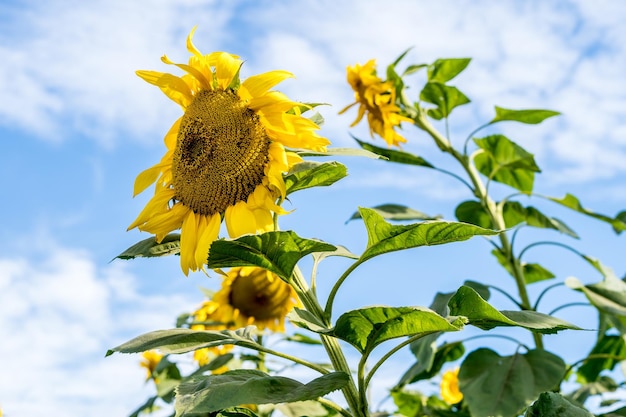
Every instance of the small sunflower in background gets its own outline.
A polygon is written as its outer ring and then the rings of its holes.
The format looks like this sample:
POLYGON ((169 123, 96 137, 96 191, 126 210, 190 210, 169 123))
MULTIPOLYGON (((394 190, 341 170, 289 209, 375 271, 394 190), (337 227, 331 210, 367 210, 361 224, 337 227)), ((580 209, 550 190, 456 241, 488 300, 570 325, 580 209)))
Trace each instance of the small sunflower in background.
POLYGON ((367 118, 371 136, 378 135, 386 141, 389 146, 397 146, 407 140, 395 130, 403 122, 414 122, 410 118, 400 115, 400 109, 396 104, 396 91, 392 82, 382 80, 376 73, 376 62, 372 59, 364 65, 357 64, 347 68, 347 80, 355 93, 355 102, 341 110, 340 115, 355 105, 359 105, 358 114, 351 127, 357 125, 367 113, 367 118))
MULTIPOLYGON (((145 380, 149 380, 153 378, 154 372, 156 368, 161 361, 163 357, 163 355, 153 350, 149 350, 151 351, 146 351, 142 353, 142 360, 139 365, 146 369, 147 376, 145 380)), ((156 380, 155 378, 155 382, 159 382, 156 380)))
POLYGON ((184 113, 173 125, 165 137, 166 152, 160 162, 139 174, 134 184, 134 196, 156 182, 155 194, 128 229, 136 228, 154 234, 158 243, 170 232, 181 228, 180 255, 181 268, 185 274, 203 268, 210 245, 218 236, 223 220, 230 237, 273 230, 273 215, 286 213, 277 203, 285 198, 286 191, 283 176, 292 166, 301 161, 301 157, 285 148, 324 151, 330 142, 317 134, 318 126, 299 112, 305 105, 291 100, 280 92, 271 90, 274 86, 293 75, 285 71, 273 71, 249 77, 241 82, 239 75, 243 61, 236 56, 225 52, 216 52, 204 55, 191 43, 195 27, 187 38, 187 48, 191 55, 188 64, 176 64, 163 55, 162 61, 182 69, 186 73, 180 76, 154 71, 136 71, 142 79, 158 87, 173 101, 181 106, 184 113))
POLYGON ((458 381, 459 368, 446 371, 443 375, 440 387, 440 391, 442 399, 447 403, 452 405, 459 403, 463 399, 463 395, 459 389, 459 379, 458 381))
MULTIPOLYGON (((201 307, 192 314, 193 319, 193 323, 189 328, 193 330, 218 330, 233 329, 232 322, 223 322, 221 318, 220 304, 212 300, 203 303, 201 307)), ((200 367, 208 364, 214 359, 229 352, 233 349, 233 345, 224 345, 215 347, 198 349, 193 352, 193 357, 200 367)), ((213 373, 221 373, 229 369, 224 366, 213 371, 213 373)))

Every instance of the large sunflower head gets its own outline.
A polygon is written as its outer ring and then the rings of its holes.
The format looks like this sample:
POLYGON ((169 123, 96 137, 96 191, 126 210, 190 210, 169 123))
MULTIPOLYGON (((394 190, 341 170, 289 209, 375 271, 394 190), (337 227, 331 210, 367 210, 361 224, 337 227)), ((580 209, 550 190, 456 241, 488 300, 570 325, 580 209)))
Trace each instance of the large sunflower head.
POLYGON ((358 124, 366 114, 372 138, 375 133, 381 137, 391 146, 397 146, 407 140, 395 130, 403 122, 412 122, 411 118, 400 115, 400 109, 396 104, 396 91, 392 82, 381 80, 376 73, 376 60, 370 60, 364 65, 357 64, 347 68, 347 79, 355 94, 355 102, 342 109, 340 114, 346 111, 354 105, 359 104, 359 108, 357 117, 351 126, 358 124))
POLYGON ((231 269, 224 278, 221 289, 214 295, 212 301, 219 304, 219 315, 222 322, 233 323, 234 329, 250 325, 254 325, 261 330, 267 329, 280 332, 285 332, 285 318, 294 306, 299 306, 300 302, 293 288, 274 274, 264 269, 256 267, 237 267, 231 269))
POLYGON ((174 230, 181 229, 181 267, 184 273, 202 268, 206 260, 209 246, 217 237, 223 219, 230 237, 273 230, 273 215, 285 213, 277 203, 284 199, 286 191, 283 176, 300 158, 285 148, 323 151, 330 142, 317 134, 318 125, 299 114, 303 104, 291 100, 282 93, 270 89, 293 74, 283 71, 273 71, 249 77, 241 82, 239 74, 243 62, 238 57, 221 51, 203 55, 192 43, 193 29, 187 40, 187 48, 191 54, 188 64, 176 64, 163 55, 162 61, 183 70, 185 74, 181 76, 153 71, 137 71, 138 75, 149 83, 157 86, 172 100, 182 107, 183 115, 175 122, 165 137, 166 152, 160 162, 139 174, 135 182, 134 191, 135 196, 156 182, 155 194, 137 218, 129 227, 153 233, 158 241, 174 230))

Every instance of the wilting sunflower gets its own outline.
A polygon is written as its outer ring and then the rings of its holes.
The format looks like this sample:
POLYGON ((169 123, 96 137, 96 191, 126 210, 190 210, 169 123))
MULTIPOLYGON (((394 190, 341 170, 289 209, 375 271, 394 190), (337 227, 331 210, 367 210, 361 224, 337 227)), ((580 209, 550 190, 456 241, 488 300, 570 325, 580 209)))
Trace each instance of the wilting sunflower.
POLYGON ((440 387, 442 399, 449 404, 457 404, 463 399, 463 395, 459 389, 459 383, 458 378, 459 368, 446 371, 443 375, 440 387))
POLYGON ((297 295, 291 286, 283 281, 276 275, 264 269, 256 267, 232 267, 223 280, 221 289, 214 295, 212 301, 219 304, 218 315, 222 322, 232 323, 231 328, 239 328, 249 325, 255 325, 261 330, 267 329, 279 332, 285 332, 285 318, 294 306, 300 305, 297 295))
POLYGON ((286 213, 276 202, 285 198, 286 191, 282 174, 302 159, 285 148, 323 151, 330 142, 317 134, 318 125, 300 114, 303 105, 270 88, 293 75, 285 71, 274 71, 252 76, 240 82, 239 72, 243 62, 235 56, 221 51, 204 55, 191 43, 195 27, 187 38, 187 48, 191 55, 188 64, 176 64, 163 55, 162 62, 176 66, 187 73, 179 77, 171 74, 152 71, 137 71, 138 75, 149 83, 157 86, 172 100, 182 107, 184 114, 175 122, 165 137, 166 152, 159 163, 139 174, 135 182, 134 191, 135 196, 156 181, 155 194, 137 218, 129 227, 153 233, 159 242, 170 232, 181 228, 180 263, 184 273, 203 268, 210 245, 217 237, 223 219, 231 237, 273 230, 273 215, 286 213))
POLYGON ((347 68, 347 79, 355 93, 355 102, 341 110, 340 115, 356 104, 360 104, 357 117, 351 126, 358 124, 366 113, 371 135, 377 134, 381 137, 391 146, 397 146, 407 140, 394 130, 400 126, 400 122, 412 122, 411 118, 400 115, 400 109, 396 104, 396 91, 392 82, 382 80, 376 74, 376 65, 375 60, 370 60, 364 65, 357 64, 347 68))

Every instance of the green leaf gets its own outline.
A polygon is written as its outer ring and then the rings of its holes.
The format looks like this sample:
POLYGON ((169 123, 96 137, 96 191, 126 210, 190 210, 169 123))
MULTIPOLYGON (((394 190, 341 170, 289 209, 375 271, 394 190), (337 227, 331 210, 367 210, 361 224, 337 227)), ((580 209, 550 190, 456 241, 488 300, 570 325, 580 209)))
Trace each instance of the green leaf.
POLYGON ((523 417, 595 417, 590 412, 573 404, 560 394, 555 392, 545 392, 540 394, 539 399, 529 407, 523 417))
POLYGON ((464 402, 469 408, 473 417, 504 416, 515 416, 542 392, 553 388, 560 383, 565 374, 566 366, 561 358, 544 350, 531 350, 526 353, 503 357, 491 350, 484 347, 469 354, 461 366, 459 374, 459 387, 464 396, 464 402))
POLYGON ((626 219, 625 219, 622 211, 614 218, 601 214, 596 213, 583 207, 579 200, 574 195, 567 193, 563 198, 557 199, 559 198, 548 197, 548 199, 559 204, 578 212, 601 221, 611 224, 615 232, 619 234, 626 229, 626 219))
POLYGON ((371 144, 360 140, 353 136, 353 138, 363 149, 383 157, 380 159, 386 159, 392 162, 425 167, 430 168, 434 168, 434 166, 421 157, 407 152, 375 146, 371 144))
POLYGON ((538 124, 546 119, 560 114, 559 112, 548 110, 531 109, 523 110, 517 110, 507 109, 495 106, 496 115, 493 120, 491 120, 489 124, 491 124, 503 121, 515 121, 527 124, 538 124))
POLYGON ((273 272, 284 280, 289 281, 292 273, 298 261, 305 256, 317 252, 331 252, 337 250, 337 247, 321 241, 302 238, 292 231, 272 231, 257 235, 248 235, 232 240, 215 240, 210 247, 207 266, 212 269, 226 267, 249 266, 257 266, 273 272))
POLYGON ((546 216, 537 209, 531 206, 526 207, 526 222, 529 226, 533 227, 542 228, 547 228, 555 230, 572 237, 578 239, 579 237, 573 230, 564 223, 557 218, 551 217, 546 216))
POLYGON ((566 397, 577 404, 584 404, 588 398, 610 392, 614 392, 620 387, 614 380, 607 376, 600 376, 597 381, 588 383, 581 385, 572 393, 566 397))
POLYGON ((522 148, 503 135, 496 134, 488 136, 484 138, 475 138, 474 142, 484 151, 475 155, 474 163, 478 171, 490 179, 506 184, 523 192, 529 193, 533 190, 534 176, 534 172, 540 172, 539 167, 535 163, 533 155, 522 148))
POLYGON ((313 187, 324 186, 328 186, 347 176, 347 170, 344 165, 336 161, 323 163, 312 161, 305 161, 295 165, 284 178, 287 194, 297 191, 313 187))
POLYGON ((321 344, 320 340, 312 338, 306 335, 298 333, 293 333, 295 334, 285 337, 285 340, 292 342, 300 343, 310 345, 321 345, 321 344))
MULTIPOLYGON (((438 218, 441 216, 431 216, 403 205, 395 204, 384 204, 376 206, 370 208, 375 211, 387 220, 403 221, 412 220, 433 220, 438 218)), ((361 214, 357 211, 350 217, 346 223, 352 220, 361 218, 361 214)))
POLYGON ((530 284, 554 278, 555 276, 554 274, 540 265, 535 263, 522 263, 523 272, 524 276, 524 281, 528 284, 530 284))
POLYGON ((459 74, 469 65, 471 58, 453 58, 451 59, 438 59, 432 64, 428 66, 428 81, 433 82, 445 83, 456 77, 459 74))
POLYGON ((568 287, 577 290, 582 291, 592 304, 599 310, 614 316, 626 317, 626 283, 612 275, 607 275, 604 280, 596 284, 584 285, 576 278, 572 277, 566 279, 565 282, 568 287))
POLYGON ((218 411, 215 415, 211 414, 211 417, 257 417, 259 416, 250 409, 243 407, 231 407, 226 409, 218 411))
POLYGON ((290 322, 294 325, 311 331, 320 334, 327 334, 331 332, 316 316, 307 310, 302 309, 295 307, 287 316, 290 322))
POLYGON ((484 235, 494 235, 498 232, 469 224, 444 221, 429 221, 407 225, 393 225, 385 221, 383 217, 374 210, 365 208, 358 208, 364 221, 368 235, 368 241, 367 248, 360 258, 362 262, 375 256, 394 251, 423 246, 428 246, 463 241, 475 236, 484 235))
POLYGON ((236 369, 218 375, 198 376, 182 383, 178 386, 175 406, 176 416, 195 415, 201 413, 208 413, 242 404, 273 404, 317 399, 333 391, 340 389, 348 383, 350 377, 342 372, 332 372, 305 384, 289 378, 276 376, 271 376, 256 370, 236 369))
POLYGON ((455 210, 455 216, 459 221, 476 225, 486 229, 492 228, 492 224, 490 216, 479 201, 470 200, 460 203, 455 210))
POLYGON ((299 417, 303 416, 312 417, 328 417, 329 414, 325 407, 317 401, 302 401, 287 403, 278 404, 276 407, 280 414, 286 417, 299 417))
POLYGON ((163 357, 154 370, 153 375, 156 387, 158 397, 171 401, 173 398, 173 393, 176 386, 178 386, 182 378, 179 370, 176 364, 169 361, 167 357, 163 357))
POLYGON ((339 317, 333 330, 333 336, 350 343, 362 353, 370 351, 379 344, 390 339, 421 334, 426 335, 435 332, 460 330, 463 326, 462 320, 456 320, 452 322, 437 314, 431 310, 423 307, 369 307, 344 313, 339 317))
POLYGON ((421 69, 427 67, 427 64, 412 64, 414 65, 409 65, 402 74, 403 77, 407 75, 410 75, 417 72, 421 69))
POLYGON ((224 345, 237 345, 255 349, 260 346, 256 341, 256 326, 249 326, 234 331, 228 330, 217 331, 197 330, 193 330, 181 328, 165 330, 158 330, 141 335, 125 343, 107 351, 106 357, 116 352, 123 353, 135 353, 142 352, 153 349, 159 349, 163 354, 176 353, 184 353, 207 347, 214 347, 224 345))
POLYGON ((400 416, 420 416, 425 415, 423 411, 425 399, 421 393, 415 391, 399 390, 394 390, 390 393, 394 403, 398 409, 397 412, 400 416))
POLYGON ((473 289, 467 286, 461 286, 454 296, 449 300, 450 315, 455 316, 464 316, 468 318, 469 323, 484 330, 488 330, 500 326, 515 326, 522 327, 537 332, 550 334, 566 329, 581 329, 576 326, 554 317, 533 311, 499 311, 492 306, 486 301, 473 289))
POLYGON ((445 363, 455 361, 461 358, 465 352, 465 348, 461 342, 456 342, 444 344, 438 348, 433 346, 435 341, 431 336, 437 337, 440 334, 432 334, 418 340, 411 344, 411 350, 417 359, 416 363, 407 370, 396 386, 396 388, 422 380, 429 379, 433 377, 439 373, 445 363))
POLYGON ((159 244, 154 237, 147 238, 135 244, 127 249, 115 258, 127 260, 139 257, 158 257, 172 255, 178 255, 180 251, 180 234, 176 233, 171 233, 164 237, 164 238, 159 244))
POLYGON ((295 152, 299 155, 303 157, 316 157, 339 156, 352 156, 365 157, 373 159, 384 159, 383 157, 377 154, 364 149, 352 148, 330 148, 325 151, 313 151, 306 149, 289 149, 295 152))
POLYGON ((159 408, 154 405, 155 401, 159 398, 158 396, 154 396, 152 397, 151 397, 143 404, 132 413, 128 416, 131 417, 138 417, 142 415, 144 415, 144 413, 150 413, 157 410, 159 408))
POLYGON ((593 357, 594 355, 605 356, 586 360, 584 364, 578 368, 576 372, 581 383, 595 382, 598 378, 601 372, 605 370, 612 370, 619 361, 626 360, 626 344, 622 336, 603 335, 597 342, 588 356, 593 357))
POLYGON ((428 109, 428 115, 437 120, 440 120, 449 116, 454 108, 470 102, 469 98, 465 96, 462 92, 455 87, 450 86, 437 82, 428 82, 421 91, 420 98, 423 101, 436 105, 437 109, 428 109))

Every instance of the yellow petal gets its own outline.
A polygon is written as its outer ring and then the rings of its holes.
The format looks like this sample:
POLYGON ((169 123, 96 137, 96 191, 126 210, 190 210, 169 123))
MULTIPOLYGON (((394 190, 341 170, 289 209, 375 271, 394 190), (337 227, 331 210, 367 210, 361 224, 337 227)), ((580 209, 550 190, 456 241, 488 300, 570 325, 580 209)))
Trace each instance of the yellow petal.
POLYGON ((219 232, 221 221, 221 217, 219 214, 215 214, 209 217, 202 216, 198 232, 198 240, 195 254, 196 264, 200 267, 206 263, 210 245, 217 239, 219 232))
POLYGON ((242 64, 241 60, 235 58, 230 54, 222 52, 217 54, 216 58, 215 69, 216 78, 218 87, 224 90, 226 90, 233 80, 237 75, 242 64))
POLYGON ((165 146, 170 150, 174 150, 176 145, 177 136, 180 129, 180 125, 182 118, 182 116, 176 120, 167 133, 164 138, 165 146))
POLYGON ((141 172, 136 178, 134 185, 133 197, 144 191, 147 187, 154 183, 158 178, 162 170, 164 165, 163 163, 159 163, 141 172))
POLYGON ((225 222, 230 237, 235 238, 243 235, 256 233, 256 220, 254 215, 245 202, 241 201, 227 208, 225 212, 225 222))
POLYGON ((195 259, 195 253, 197 242, 197 234, 198 224, 195 213, 190 209, 182 223, 180 243, 180 264, 184 274, 187 275, 190 269, 193 271, 197 270, 195 259))
POLYGON ((286 71, 279 70, 275 71, 272 71, 261 74, 251 76, 242 82, 242 86, 250 96, 250 97, 243 98, 246 99, 260 96, 264 94, 276 85, 288 78, 294 77, 292 73, 286 71))
POLYGON ((139 230, 146 231, 154 234, 157 241, 160 242, 168 233, 181 228, 184 219, 189 210, 189 208, 179 203, 174 205, 171 209, 153 216, 142 225, 138 226, 139 230))
POLYGON ((128 228, 129 230, 138 226, 144 223, 151 217, 157 214, 167 210, 168 206, 168 202, 175 196, 174 191, 170 189, 162 189, 151 198, 144 208, 140 213, 136 219, 128 228))
POLYGON ((186 43, 187 49, 190 53, 196 56, 200 56, 202 55, 200 51, 196 48, 192 41, 194 35, 197 28, 197 26, 194 26, 191 30, 189 35, 188 35, 186 43))
POLYGON ((186 82, 180 77, 171 74, 141 70, 136 72, 137 75, 149 83, 157 86, 173 101, 185 108, 189 105, 193 98, 191 90, 186 82))
POLYGON ((161 59, 165 64, 174 65, 193 76, 200 84, 203 89, 212 90, 211 84, 204 75, 201 71, 189 65, 175 63, 169 59, 166 55, 163 55, 161 59))

